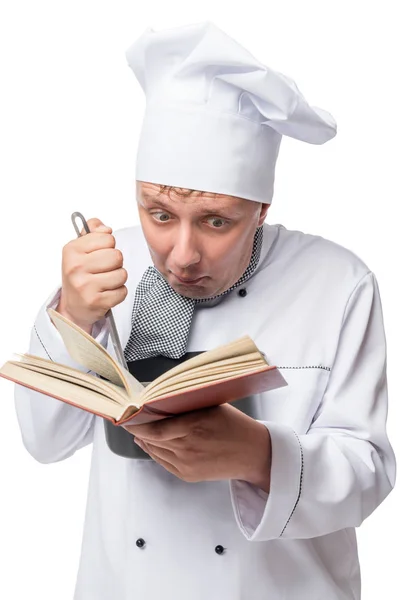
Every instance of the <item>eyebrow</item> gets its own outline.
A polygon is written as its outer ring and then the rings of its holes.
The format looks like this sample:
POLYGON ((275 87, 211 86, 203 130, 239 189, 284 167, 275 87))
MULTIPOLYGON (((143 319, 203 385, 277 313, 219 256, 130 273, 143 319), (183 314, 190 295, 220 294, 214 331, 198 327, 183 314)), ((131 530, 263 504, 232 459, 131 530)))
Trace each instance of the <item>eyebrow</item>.
MULTIPOLYGON (((229 213, 229 217, 242 217, 243 213, 239 210, 229 205, 218 206, 218 200, 216 205, 210 206, 204 206, 199 210, 199 214, 216 214, 220 212, 229 213)), ((143 192, 140 197, 143 199, 158 205, 164 208, 169 209, 172 205, 167 201, 163 201, 157 194, 151 195, 144 193, 143 192)), ((173 203, 175 201, 169 198, 169 201, 173 203)), ((187 196, 190 198, 194 201, 193 197, 187 196)))

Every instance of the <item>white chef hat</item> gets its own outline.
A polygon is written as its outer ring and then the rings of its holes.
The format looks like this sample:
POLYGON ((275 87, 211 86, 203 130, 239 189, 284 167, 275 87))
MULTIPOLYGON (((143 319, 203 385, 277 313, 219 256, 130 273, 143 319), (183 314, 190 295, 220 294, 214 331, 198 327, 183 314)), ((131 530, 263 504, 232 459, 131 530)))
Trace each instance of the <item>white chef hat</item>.
POLYGON ((146 108, 139 141, 136 160, 136 179, 153 183, 230 195, 265 203, 271 203, 274 188, 275 166, 283 134, 313 144, 323 144, 336 135, 336 122, 329 113, 308 104, 292 79, 263 65, 238 43, 211 22, 206 22, 155 31, 150 27, 126 50, 126 57, 129 64, 146 95, 146 108))

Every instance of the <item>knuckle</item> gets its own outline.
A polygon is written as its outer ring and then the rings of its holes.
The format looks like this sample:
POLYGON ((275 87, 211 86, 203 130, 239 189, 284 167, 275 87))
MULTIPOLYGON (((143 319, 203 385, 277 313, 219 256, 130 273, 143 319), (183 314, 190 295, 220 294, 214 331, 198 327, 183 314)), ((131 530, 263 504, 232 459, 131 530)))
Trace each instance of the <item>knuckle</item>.
POLYGON ((200 421, 199 421, 194 424, 192 429, 192 433, 195 438, 203 440, 207 440, 211 437, 211 433, 209 429, 203 425, 204 424, 200 421))
POLYGON ((65 265, 65 269, 64 269, 67 275, 76 277, 75 282, 81 283, 83 281, 83 277, 80 274, 82 265, 81 264, 77 257, 72 257, 72 256, 66 261, 65 265))
POLYGON ((88 292, 85 296, 85 302, 87 306, 87 307, 91 309, 96 308, 99 306, 99 299, 97 294, 89 293, 88 292))
MULTIPOLYGON (((87 280, 85 276, 77 274, 74 278, 73 286, 78 292, 82 294, 86 290, 87 284, 87 280)), ((72 274, 75 271, 71 271, 72 274)))
POLYGON ((151 436, 155 441, 161 441, 163 437, 164 431, 164 426, 165 424, 161 421, 157 421, 153 423, 152 423, 150 428, 151 436))
POLYGON ((114 252, 115 260, 118 265, 122 267, 124 258, 122 253, 120 249, 115 248, 113 252, 114 252))
POLYGON ((79 283, 81 278, 80 279, 79 271, 78 267, 75 262, 68 260, 64 260, 62 264, 62 272, 63 276, 68 282, 72 287, 76 287, 76 283, 79 283))
POLYGON ((74 249, 76 240, 72 240, 63 246, 62 251, 62 256, 63 260, 68 260, 70 256, 74 253, 74 249))
POLYGON ((151 437, 152 441, 157 442, 162 440, 162 435, 161 431, 158 427, 154 427, 151 432, 151 437))
POLYGON ((114 291, 115 297, 114 295, 115 301, 116 305, 117 304, 121 302, 126 298, 127 294, 127 290, 126 290, 125 286, 121 286, 123 287, 118 288, 115 290, 114 291))
POLYGON ((114 235, 112 234, 104 233, 106 234, 101 234, 105 236, 106 244, 107 242, 107 247, 114 248, 115 248, 115 245, 116 241, 114 235))
MULTIPOLYGON (((97 227, 103 224, 101 220, 97 218, 89 218, 91 219, 87 220, 87 224, 89 228, 90 232, 91 232, 97 227)), ((85 233, 85 230, 82 231, 85 233)))

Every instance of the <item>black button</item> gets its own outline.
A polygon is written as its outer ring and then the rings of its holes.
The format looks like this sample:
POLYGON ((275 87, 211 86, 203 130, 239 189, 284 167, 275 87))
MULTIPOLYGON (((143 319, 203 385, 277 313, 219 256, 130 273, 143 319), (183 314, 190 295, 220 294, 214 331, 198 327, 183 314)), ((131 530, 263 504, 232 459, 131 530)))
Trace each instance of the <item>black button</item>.
POLYGON ((217 545, 215 548, 215 552, 220 555, 224 553, 225 550, 223 546, 221 545, 217 545))
POLYGON ((136 544, 139 548, 143 548, 145 544, 145 543, 144 539, 140 538, 138 540, 137 538, 136 544))
POLYGON ((245 297, 247 294, 247 290, 245 288, 241 288, 243 289, 240 289, 238 293, 240 297, 245 297))

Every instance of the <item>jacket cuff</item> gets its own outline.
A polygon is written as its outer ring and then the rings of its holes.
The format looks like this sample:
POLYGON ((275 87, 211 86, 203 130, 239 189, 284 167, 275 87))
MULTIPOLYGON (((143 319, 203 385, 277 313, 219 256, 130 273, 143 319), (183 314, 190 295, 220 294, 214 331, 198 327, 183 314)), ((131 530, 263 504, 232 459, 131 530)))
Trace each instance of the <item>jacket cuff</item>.
MULTIPOLYGON (((61 285, 52 292, 43 305, 36 318, 34 325, 34 330, 39 341, 44 350, 46 357, 53 361, 58 362, 77 369, 81 371, 88 371, 83 366, 73 360, 69 354, 65 346, 62 338, 58 330, 52 322, 46 308, 56 308, 60 299, 61 291, 61 285)), ((93 325, 92 335, 98 343, 107 348, 109 333, 109 325, 105 316, 93 325)))
POLYGON ((270 434, 272 450, 270 492, 267 494, 249 483, 235 480, 230 482, 230 488, 232 505, 237 524, 244 535, 249 541, 264 541, 276 539, 282 536, 295 510, 300 498, 303 469, 303 455, 300 441, 296 433, 288 426, 272 422, 259 421, 268 428, 270 434))
POLYGON ((268 498, 268 494, 264 491, 248 482, 240 480, 230 480, 230 488, 231 498, 236 520, 241 530, 247 539, 251 538, 262 519, 268 498))

